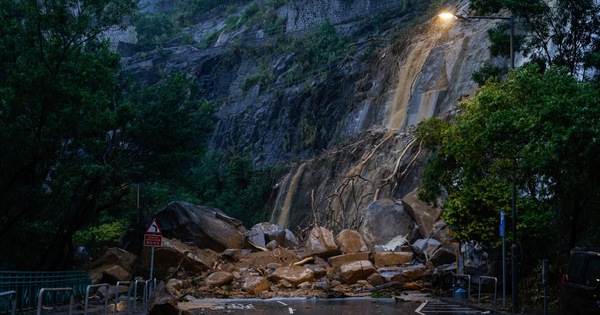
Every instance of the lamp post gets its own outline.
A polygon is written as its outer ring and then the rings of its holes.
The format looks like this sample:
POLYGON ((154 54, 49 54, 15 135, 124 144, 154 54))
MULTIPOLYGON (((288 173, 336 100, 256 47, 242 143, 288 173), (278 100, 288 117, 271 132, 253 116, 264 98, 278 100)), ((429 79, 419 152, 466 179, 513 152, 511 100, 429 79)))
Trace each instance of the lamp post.
MULTIPOLYGON (((517 218, 516 203, 516 192, 515 177, 513 173, 512 184, 512 201, 511 203, 513 220, 512 221, 512 228, 513 242, 511 248, 511 263, 512 279, 511 283, 512 295, 513 313, 518 310, 518 298, 517 275, 517 264, 516 225, 517 218)), ((464 21, 479 20, 483 19, 488 20, 504 20, 509 21, 510 43, 510 68, 515 69, 514 56, 514 20, 513 16, 508 17, 498 16, 463 16, 448 12, 441 12, 438 16, 444 19, 454 19, 464 21)), ((505 286, 503 286, 504 296, 506 295, 505 290, 505 286)), ((505 269, 503 266, 503 274, 505 269)))

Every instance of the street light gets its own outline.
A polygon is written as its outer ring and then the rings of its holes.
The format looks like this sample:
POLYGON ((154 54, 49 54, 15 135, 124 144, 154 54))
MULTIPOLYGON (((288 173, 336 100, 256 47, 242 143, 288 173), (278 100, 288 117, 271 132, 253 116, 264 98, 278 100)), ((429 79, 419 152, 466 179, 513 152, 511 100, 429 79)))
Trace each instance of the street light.
MULTIPOLYGON (((516 252, 517 254, 516 235, 516 223, 517 219, 516 202, 516 190, 514 174, 513 173, 512 186, 512 210, 513 220, 512 224, 513 242, 511 249, 512 254, 511 257, 512 283, 512 291, 513 313, 517 311, 518 307, 517 267, 516 252)), ((439 14, 438 16, 446 20, 453 19, 464 21, 478 20, 482 19, 491 20, 505 20, 509 21, 510 31, 510 65, 511 69, 515 69, 514 56, 514 20, 512 16, 508 17, 498 16, 463 16, 446 11, 439 14)), ((503 273, 505 268, 503 266, 503 273)))
POLYGON ((511 69, 515 69, 514 62, 514 20, 512 16, 508 17, 498 16, 463 16, 446 11, 437 15, 440 17, 447 20, 451 19, 455 19, 463 21, 467 21, 483 19, 494 20, 505 20, 509 21, 510 31, 510 65, 511 69))

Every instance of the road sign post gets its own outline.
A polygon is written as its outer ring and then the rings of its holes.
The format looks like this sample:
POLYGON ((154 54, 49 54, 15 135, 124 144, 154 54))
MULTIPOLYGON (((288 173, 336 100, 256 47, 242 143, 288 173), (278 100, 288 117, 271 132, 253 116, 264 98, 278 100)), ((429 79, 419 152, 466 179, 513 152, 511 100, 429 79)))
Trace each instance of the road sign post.
POLYGON ((502 276, 503 298, 503 307, 505 310, 506 306, 506 256, 505 258, 506 253, 505 232, 505 215, 504 211, 501 211, 500 216, 500 220, 499 233, 502 239, 502 276))
POLYGON ((155 246, 162 246, 162 232, 155 218, 154 218, 147 229, 144 238, 144 246, 151 246, 150 274, 150 278, 148 279, 153 279, 154 252, 155 246))

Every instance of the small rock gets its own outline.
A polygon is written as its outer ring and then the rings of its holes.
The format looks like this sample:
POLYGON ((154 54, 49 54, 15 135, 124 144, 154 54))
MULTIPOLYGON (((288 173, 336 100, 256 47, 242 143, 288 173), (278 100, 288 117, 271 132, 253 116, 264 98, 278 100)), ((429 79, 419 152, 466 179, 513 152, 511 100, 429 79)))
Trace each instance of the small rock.
POLYGON ((314 281, 314 275, 312 271, 306 268, 299 266, 291 266, 287 267, 282 267, 277 269, 268 279, 274 282, 281 282, 282 279, 288 282, 294 287, 295 287, 304 282, 310 281, 314 281))
POLYGON ((234 277, 232 273, 224 271, 218 271, 213 273, 206 278, 206 283, 212 287, 216 287, 231 283, 233 281, 234 277))
POLYGON ((262 292, 270 290, 270 285, 269 281, 265 278, 260 276, 250 276, 246 278, 242 287, 243 290, 251 294, 256 295, 260 294, 262 292))
POLYGON ((371 285, 376 286, 384 284, 385 282, 384 278, 378 273, 372 273, 367 279, 367 280, 371 285))

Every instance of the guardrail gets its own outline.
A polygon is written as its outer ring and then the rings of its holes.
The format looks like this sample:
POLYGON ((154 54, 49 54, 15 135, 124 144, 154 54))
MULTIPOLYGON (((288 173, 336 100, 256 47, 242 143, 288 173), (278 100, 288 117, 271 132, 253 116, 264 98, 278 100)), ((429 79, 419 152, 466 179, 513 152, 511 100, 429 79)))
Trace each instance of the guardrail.
POLYGON ((86 287, 91 284, 91 279, 85 271, 54 271, 50 272, 40 271, 0 271, 0 292, 7 291, 15 291, 16 309, 19 311, 35 309, 37 300, 41 288, 63 288, 68 287, 73 289, 74 298, 79 299, 84 298, 86 287))
MULTIPOLYGON (((84 310, 84 315, 87 315, 89 304, 89 296, 90 290, 91 288, 95 288, 106 287, 106 291, 108 295, 108 292, 109 284, 105 283, 102 284, 88 285, 86 289, 85 299, 84 310)), ((108 314, 108 303, 109 299, 107 295, 105 298, 105 310, 104 314, 108 314)))
MULTIPOLYGON (((68 287, 66 288, 44 288, 40 289, 38 296, 37 310, 36 314, 41 315, 42 302, 44 298, 44 293, 49 291, 52 292, 60 292, 64 291, 72 293, 70 294, 69 313, 67 314, 71 315, 72 313, 72 308, 74 300, 74 292, 73 288, 68 287)), ((50 296, 48 296, 48 299, 51 300, 56 297, 50 296)))
POLYGON ((1 292, 0 295, 0 297, 7 296, 9 296, 9 302, 11 305, 11 315, 15 315, 16 313, 16 296, 17 292, 13 290, 11 291, 1 292))
POLYGON ((495 277, 484 276, 480 276, 479 284, 478 297, 478 303, 480 302, 481 294, 481 288, 483 280, 493 280, 494 282, 494 302, 493 306, 495 310, 496 308, 497 288, 497 278, 495 277))

